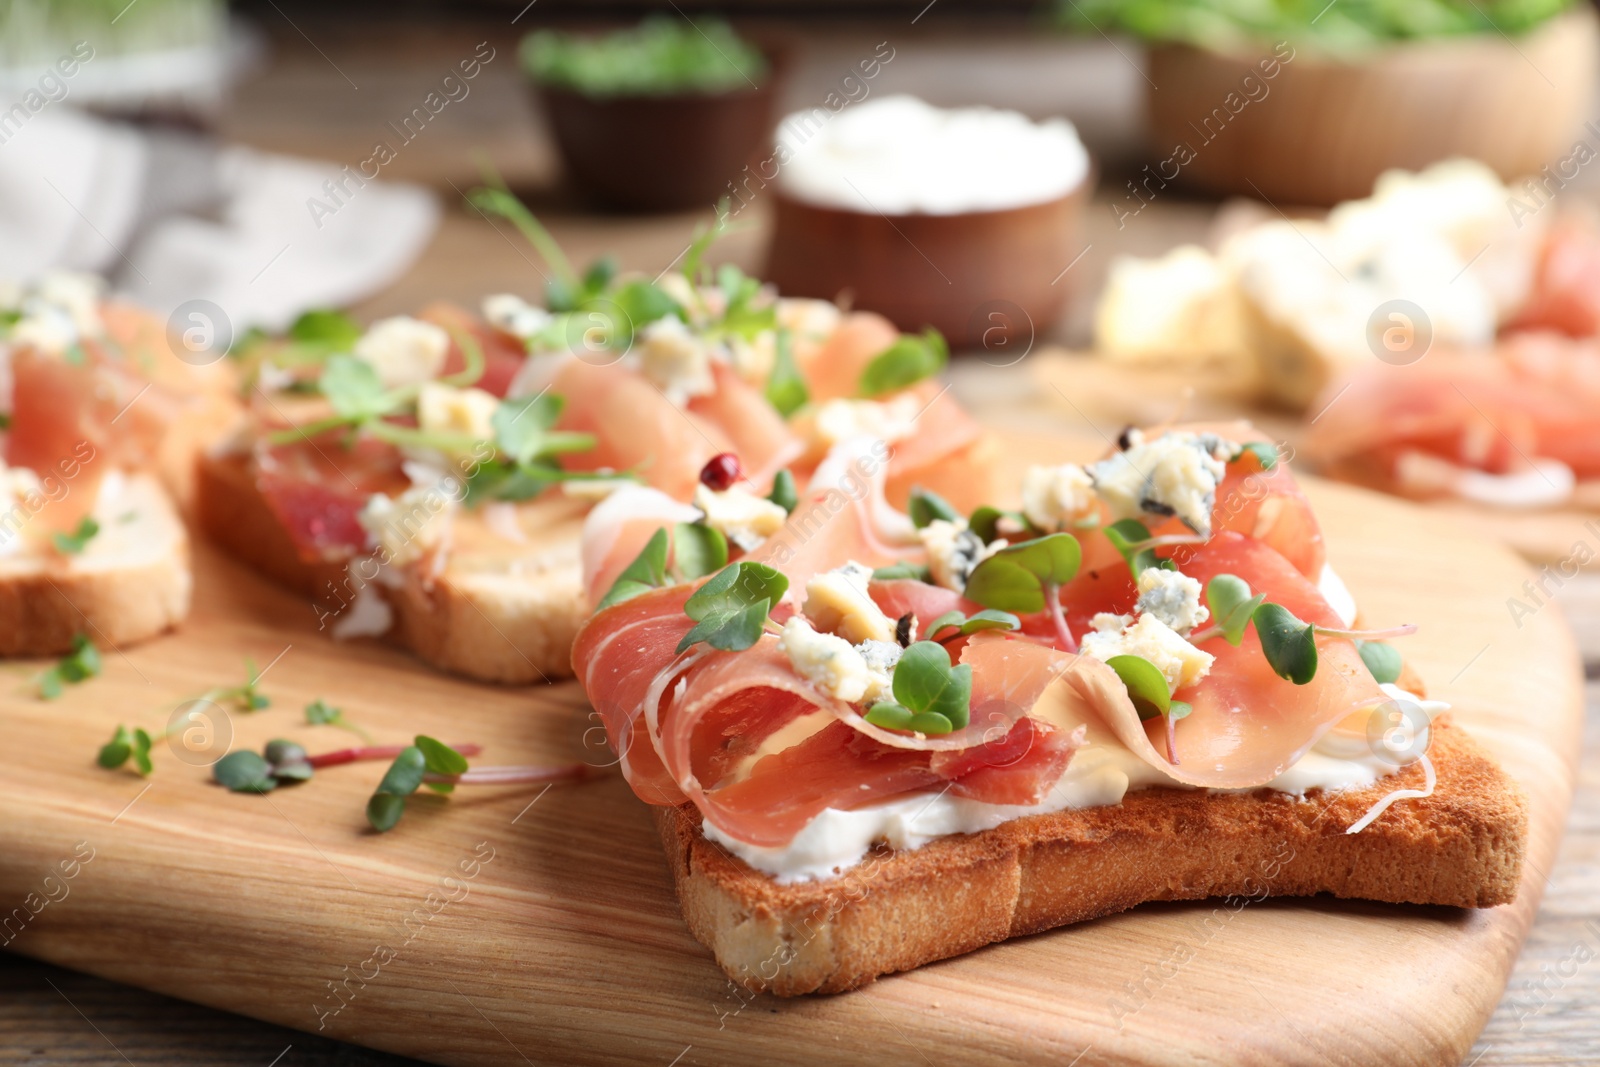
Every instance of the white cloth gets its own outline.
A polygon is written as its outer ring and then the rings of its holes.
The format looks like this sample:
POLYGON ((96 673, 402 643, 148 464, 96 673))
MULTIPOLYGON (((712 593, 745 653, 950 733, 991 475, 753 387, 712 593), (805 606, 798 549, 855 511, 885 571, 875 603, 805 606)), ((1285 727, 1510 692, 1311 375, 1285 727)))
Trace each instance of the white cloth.
POLYGON ((105 273, 115 291, 164 314, 191 300, 208 300, 223 309, 236 333, 250 326, 280 330, 307 308, 344 305, 370 295, 397 277, 423 251, 439 219, 433 195, 416 185, 364 180, 352 170, 343 179, 344 191, 331 196, 325 183, 342 180, 338 166, 214 143, 191 135, 150 131, 93 118, 60 104, 33 114, 0 148, 0 278, 27 278, 52 267, 105 273))

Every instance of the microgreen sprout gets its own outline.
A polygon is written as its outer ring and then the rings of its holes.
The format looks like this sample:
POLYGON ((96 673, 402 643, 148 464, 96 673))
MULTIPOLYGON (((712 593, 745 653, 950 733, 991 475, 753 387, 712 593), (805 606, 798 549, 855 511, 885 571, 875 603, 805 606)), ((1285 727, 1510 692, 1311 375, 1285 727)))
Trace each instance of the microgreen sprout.
POLYGON ((964 596, 984 607, 1020 614, 1048 611, 1056 632, 1056 644, 1065 652, 1077 652, 1077 644, 1067 625, 1059 597, 1060 588, 1076 576, 1081 562, 1081 545, 1072 534, 1056 533, 1001 549, 983 560, 973 569, 967 580, 964 596))
POLYGON ((904 334, 867 364, 858 383, 858 392, 861 397, 872 398, 899 391, 940 373, 948 363, 949 349, 942 334, 930 327, 922 335, 904 334))
POLYGON ((1235 575, 1225 574, 1215 576, 1207 585, 1206 596, 1214 624, 1191 634, 1189 640, 1195 644, 1220 636, 1237 648, 1248 625, 1254 624, 1265 657, 1276 674, 1298 685, 1306 685, 1315 677, 1318 665, 1317 635, 1343 638, 1355 641, 1370 672, 1381 682, 1386 674, 1398 677, 1399 657, 1393 650, 1372 652, 1377 665, 1369 661, 1364 642, 1413 634, 1417 628, 1413 623, 1382 630, 1358 630, 1305 623, 1283 606, 1266 600, 1264 594, 1252 595, 1249 585, 1235 575))
POLYGON ((594 768, 580 763, 543 767, 489 767, 470 769, 466 756, 477 753, 477 746, 450 746, 425 735, 417 735, 412 744, 395 753, 393 761, 367 805, 366 813, 369 824, 378 832, 385 832, 397 824, 404 811, 406 801, 420 786, 447 795, 460 785, 510 785, 585 779, 593 775, 594 768))
POLYGON ((969 721, 972 684, 972 665, 953 666, 947 648, 933 641, 923 640, 912 643, 902 654, 894 670, 892 685, 895 701, 874 703, 865 716, 867 722, 885 729, 907 730, 927 735, 942 735, 966 727, 969 721))
POLYGON ((85 550, 89 543, 101 530, 100 524, 92 517, 86 515, 72 533, 55 532, 52 536, 52 542, 57 551, 65 555, 79 555, 85 550))
POLYGON ((51 700, 61 697, 65 685, 80 683, 100 673, 102 666, 101 654, 85 634, 74 635, 71 651, 55 664, 43 672, 38 679, 39 693, 42 699, 51 700))
POLYGON ((1104 528, 1106 537, 1127 563, 1135 581, 1143 571, 1152 567, 1172 567, 1171 562, 1157 557, 1154 549, 1161 547, 1204 544, 1207 539, 1191 534, 1176 534, 1153 536, 1145 524, 1135 519, 1122 519, 1104 528))
POLYGON ((793 357, 791 333, 785 329, 778 329, 775 336, 774 362, 765 387, 765 395, 769 403, 786 419, 791 416, 810 400, 809 389, 793 357))
POLYGON ((924 638, 941 644, 985 630, 1015 631, 1020 628, 1020 621, 1015 614, 991 609, 980 610, 969 617, 959 610, 953 609, 940 615, 929 623, 924 634, 924 638), (950 633, 941 633, 947 629, 950 633))
POLYGON ((772 489, 767 496, 768 500, 784 508, 786 512, 792 514, 799 502, 798 493, 795 479, 791 471, 786 468, 778 471, 774 477, 772 489))
MULTIPOLYGON (((120 724, 116 727, 112 737, 98 752, 97 763, 104 769, 118 769, 132 759, 140 775, 149 775, 154 770, 149 755, 153 740, 163 740, 190 723, 188 716, 175 719, 161 734, 151 735, 142 728, 131 730, 120 724)), ((228 704, 243 712, 253 712, 270 706, 272 700, 259 689, 260 673, 248 657, 245 661, 246 679, 242 685, 212 688, 197 697, 180 702, 180 706, 192 703, 228 704)))
POLYGON ((697 643, 704 642, 713 648, 725 651, 741 651, 754 646, 766 628, 771 610, 788 590, 788 578, 767 564, 742 561, 724 568, 703 585, 685 602, 684 611, 696 624, 681 640, 676 650, 680 654, 697 643))
POLYGON ((305 706, 305 720, 308 725, 330 725, 354 734, 370 745, 373 739, 369 733, 349 720, 342 709, 331 705, 321 698, 317 698, 305 706))
POLYGON ((951 504, 938 494, 918 486, 913 486, 909 500, 908 513, 914 526, 920 530, 936 520, 943 520, 949 522, 961 522, 962 516, 951 504))
POLYGON ((115 729, 112 739, 101 747, 97 755, 97 764, 106 770, 119 768, 132 759, 139 774, 147 777, 153 770, 153 764, 150 758, 153 737, 141 727, 130 731, 120 723, 115 729))
POLYGON ((871 576, 873 581, 915 580, 926 582, 930 580, 930 568, 925 565, 917 565, 902 561, 874 569, 871 576))
POLYGON ((1137 655, 1116 655, 1106 661, 1123 682, 1142 721, 1160 716, 1165 720, 1168 761, 1175 765, 1180 762, 1176 754, 1175 722, 1191 713, 1193 707, 1186 702, 1173 700, 1165 675, 1150 661, 1137 655))
POLYGON ((595 610, 603 610, 655 589, 698 579, 721 569, 727 564, 729 551, 726 539, 720 531, 701 523, 677 523, 670 536, 666 528, 658 528, 637 556, 618 576, 595 610), (673 564, 668 566, 669 553, 673 564))

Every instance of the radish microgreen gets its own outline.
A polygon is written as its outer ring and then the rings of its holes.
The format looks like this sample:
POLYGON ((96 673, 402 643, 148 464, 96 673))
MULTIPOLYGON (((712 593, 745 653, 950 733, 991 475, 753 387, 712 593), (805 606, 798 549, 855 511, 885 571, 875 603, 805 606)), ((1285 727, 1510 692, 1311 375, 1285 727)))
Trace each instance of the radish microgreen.
POLYGON ((792 350, 792 337, 788 329, 780 329, 776 331, 774 362, 765 387, 766 400, 787 419, 809 402, 810 396, 808 387, 796 364, 792 350))
POLYGON ((685 603, 684 612, 697 623, 681 640, 676 650, 680 654, 697 643, 704 642, 713 648, 725 651, 740 651, 752 647, 764 632, 770 612, 788 589, 788 578, 767 564, 743 561, 724 568, 697 590, 685 603))
POLYGON ((1246 627, 1253 622, 1266 660, 1277 675, 1298 685, 1306 685, 1315 677, 1318 666, 1317 636, 1342 637, 1355 642, 1370 673, 1380 682, 1398 677, 1400 662, 1398 653, 1384 644, 1372 653, 1373 660, 1369 661, 1366 646, 1375 643, 1373 639, 1410 635, 1416 631, 1415 625, 1408 624, 1384 630, 1356 630, 1305 623, 1283 606, 1266 600, 1264 594, 1253 595, 1247 582, 1233 574, 1218 574, 1207 584, 1206 597, 1214 624, 1188 636, 1194 644, 1220 636, 1236 647, 1241 643, 1246 627))
POLYGON ((65 685, 80 683, 100 673, 102 666, 101 654, 85 634, 74 635, 71 651, 54 665, 43 672, 38 679, 40 697, 50 701, 61 696, 65 685))
POLYGON ((638 554, 618 576, 595 610, 600 611, 655 589, 667 585, 666 567, 669 539, 666 528, 658 528, 638 554))
POLYGON ((1364 663, 1376 682, 1390 685, 1397 681, 1403 668, 1403 660, 1400 653, 1393 646, 1379 641, 1356 639, 1356 645, 1364 663))
POLYGON ((1168 760, 1175 765, 1179 763, 1175 750, 1175 722, 1192 712, 1192 706, 1186 702, 1173 700, 1165 675, 1150 661, 1138 656, 1125 654, 1110 657, 1106 662, 1116 673, 1126 687, 1130 698, 1141 720, 1161 717, 1165 720, 1168 760))
POLYGON ((1077 645, 1067 625, 1059 599, 1060 587, 1076 577, 1081 561, 1081 545, 1072 534, 1056 533, 1001 549, 978 563, 967 579, 964 596, 984 607, 1019 614, 1048 611, 1055 627, 1058 646, 1064 651, 1077 652, 1077 645))
POLYGON ((892 684, 895 701, 874 703, 865 716, 867 722, 885 729, 907 730, 927 735, 942 735, 966 727, 969 721, 972 684, 971 664, 952 665, 948 650, 942 644, 922 639, 905 649, 895 667, 892 684))
POLYGON ((308 725, 329 725, 350 732, 370 744, 372 739, 369 733, 349 720, 342 709, 331 705, 321 698, 317 698, 304 707, 305 720, 308 725))
POLYGON ((930 581, 930 569, 925 565, 918 565, 902 561, 874 569, 872 573, 872 581, 914 580, 925 582, 930 581))
POLYGON ((920 335, 903 334, 885 350, 874 357, 863 370, 858 386, 858 394, 868 399, 899 391, 942 372, 949 359, 949 350, 942 333, 930 327, 920 335))
POLYGON ((1020 628, 1020 621, 1015 614, 991 609, 983 609, 969 617, 956 608, 942 614, 929 623, 923 639, 942 643, 985 630, 1013 631, 1020 628), (940 637, 940 632, 948 629, 953 631, 940 637))
POLYGON ((153 764, 150 758, 152 743, 151 735, 141 727, 130 731, 120 724, 116 729, 112 739, 99 750, 96 761, 102 768, 115 769, 132 759, 139 774, 147 777, 153 770, 153 764))
POLYGON ((798 492, 795 479, 791 471, 786 468, 778 471, 774 477, 772 490, 767 496, 768 500, 777 505, 784 508, 786 512, 792 514, 799 502, 798 492))
POLYGON ((673 540, 673 569, 682 580, 689 581, 714 573, 727 565, 729 553, 726 537, 718 529, 699 523, 677 523, 674 529, 673 540))
POLYGON ((920 530, 936 520, 942 520, 950 522, 959 522, 962 518, 959 512, 942 497, 935 493, 914 485, 910 493, 908 512, 914 526, 920 530))
POLYGON ((595 610, 600 611, 656 589, 697 579, 726 566, 729 551, 725 537, 717 530, 699 523, 677 523, 670 538, 666 528, 658 528, 638 554, 618 576, 595 610), (667 564, 669 549, 674 560, 671 569, 667 564))
POLYGON ((79 555, 87 548, 88 544, 101 530, 100 524, 92 517, 86 515, 71 534, 56 532, 52 534, 52 543, 58 552, 65 555, 79 555))

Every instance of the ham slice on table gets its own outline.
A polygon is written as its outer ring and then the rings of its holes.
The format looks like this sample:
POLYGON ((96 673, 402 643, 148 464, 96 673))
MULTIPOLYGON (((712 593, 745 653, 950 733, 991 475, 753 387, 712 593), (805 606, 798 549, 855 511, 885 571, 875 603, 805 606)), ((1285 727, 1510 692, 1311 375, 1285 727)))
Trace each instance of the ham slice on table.
POLYGON ((1493 353, 1434 352, 1420 362, 1404 366, 1374 364, 1340 382, 1324 401, 1326 410, 1314 427, 1307 447, 1314 458, 1340 476, 1411 495, 1424 496, 1454 491, 1449 478, 1431 481, 1410 477, 1417 455, 1430 457, 1456 468, 1498 476, 1533 474, 1534 486, 1560 498, 1557 475, 1543 481, 1528 464, 1554 461, 1578 479, 1600 479, 1600 342, 1573 340, 1545 332, 1509 336, 1493 353))

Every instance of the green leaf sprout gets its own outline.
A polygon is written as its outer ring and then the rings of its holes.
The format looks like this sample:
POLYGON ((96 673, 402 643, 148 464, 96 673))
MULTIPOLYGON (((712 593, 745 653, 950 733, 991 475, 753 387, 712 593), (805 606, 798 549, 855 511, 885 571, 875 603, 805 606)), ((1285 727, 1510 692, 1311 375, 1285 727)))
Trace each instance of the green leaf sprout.
POLYGON ((869 362, 863 371, 858 386, 858 394, 869 399, 902 390, 923 380, 938 375, 948 363, 949 351, 943 336, 935 329, 929 328, 920 335, 905 334, 869 362))
POLYGON ((771 610, 788 589, 788 578, 766 564, 742 561, 725 568, 698 589, 685 603, 685 613, 697 623, 681 640, 676 651, 680 654, 702 640, 713 648, 725 651, 741 651, 755 645, 764 630, 771 610))
POLYGON ((970 664, 952 666, 948 650, 936 642, 921 640, 911 644, 902 654, 893 674, 893 702, 879 702, 869 709, 865 717, 868 722, 885 729, 908 730, 932 736, 948 734, 969 724, 973 669, 970 664))

